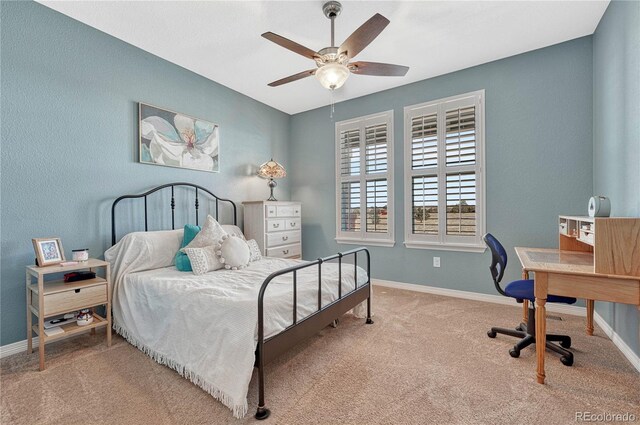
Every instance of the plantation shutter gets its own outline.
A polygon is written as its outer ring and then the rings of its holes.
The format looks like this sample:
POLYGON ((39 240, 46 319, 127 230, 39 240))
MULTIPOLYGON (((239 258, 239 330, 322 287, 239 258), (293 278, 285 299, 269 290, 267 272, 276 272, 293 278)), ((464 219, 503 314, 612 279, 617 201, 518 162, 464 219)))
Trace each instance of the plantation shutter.
POLYGON ((437 166, 437 113, 424 116, 419 116, 412 119, 411 134, 411 167, 414 169, 419 169, 437 166))
POLYGON ((387 244, 392 236, 392 214, 390 190, 391 186, 392 154, 390 147, 392 111, 385 113, 335 124, 338 151, 336 157, 338 170, 339 220, 337 239, 372 241, 387 244))
POLYGON ((445 110, 445 150, 447 172, 446 177, 446 235, 475 236, 477 219, 476 210, 476 175, 474 171, 468 171, 468 167, 462 167, 476 164, 476 116, 475 105, 464 107, 458 107, 445 110), (459 170, 459 172, 450 172, 453 170, 459 170))
POLYGON ((447 209, 446 226, 448 235, 461 235, 474 236, 476 232, 476 178, 475 173, 463 173, 447 174, 446 179, 446 199, 447 209))
POLYGON ((412 178, 412 232, 416 234, 438 235, 438 179, 436 175, 431 176, 416 176, 412 178))
POLYGON ((475 115, 475 106, 464 108, 458 108, 446 111, 446 134, 445 138, 446 152, 446 162, 447 166, 454 165, 460 165, 475 164, 476 158, 475 115))
POLYGON ((356 128, 356 130, 345 131, 341 132, 340 143, 341 158, 340 169, 341 175, 356 175, 360 174, 360 139, 359 132, 356 128))
POLYGON ((481 238, 484 228, 482 189, 484 182, 481 149, 482 91, 405 108, 405 222, 406 246, 411 247, 428 247, 449 245, 478 248, 482 245, 481 238))
POLYGON ((360 225, 361 221, 360 216, 360 182, 347 182, 342 183, 341 198, 341 229, 344 231, 360 231, 360 225))
POLYGON ((385 173, 387 170, 387 128, 386 123, 374 126, 366 127, 365 132, 366 136, 365 149, 366 174, 379 173, 385 173))

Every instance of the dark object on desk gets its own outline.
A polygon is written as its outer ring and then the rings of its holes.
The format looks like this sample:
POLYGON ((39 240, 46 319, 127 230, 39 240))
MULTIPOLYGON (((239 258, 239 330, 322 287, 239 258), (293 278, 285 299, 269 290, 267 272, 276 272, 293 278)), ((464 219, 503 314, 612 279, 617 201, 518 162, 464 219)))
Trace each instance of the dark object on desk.
MULTIPOLYGON (((507 263, 507 255, 505 249, 493 235, 487 233, 482 238, 492 252, 492 261, 490 269, 496 289, 502 295, 516 299, 519 304, 528 299, 529 306, 527 323, 522 323, 514 329, 492 327, 486 334, 491 338, 495 338, 498 333, 521 338, 509 352, 512 357, 518 358, 522 349, 536 342, 535 333, 535 311, 534 280, 519 280, 509 283, 503 290, 500 285, 507 263)), ((567 350, 571 345, 571 337, 564 335, 547 334, 546 348, 561 355, 561 362, 567 366, 573 365, 573 353, 567 350), (560 342, 561 347, 553 343, 552 341, 560 342)), ((548 295, 547 302, 571 304, 576 303, 576 298, 548 295)))
POLYGON ((68 283, 85 280, 92 279, 96 277, 96 273, 95 272, 85 271, 78 271, 76 272, 66 273, 64 276, 64 282, 68 283))

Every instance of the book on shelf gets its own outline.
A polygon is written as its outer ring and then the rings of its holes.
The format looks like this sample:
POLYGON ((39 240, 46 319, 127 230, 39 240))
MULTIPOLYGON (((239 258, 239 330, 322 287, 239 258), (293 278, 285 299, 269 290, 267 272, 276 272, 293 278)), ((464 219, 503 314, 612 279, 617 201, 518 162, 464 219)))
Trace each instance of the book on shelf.
POLYGON ((52 336, 64 333, 64 331, 61 327, 57 326, 57 327, 50 328, 48 329, 44 329, 44 333, 48 336, 52 336))

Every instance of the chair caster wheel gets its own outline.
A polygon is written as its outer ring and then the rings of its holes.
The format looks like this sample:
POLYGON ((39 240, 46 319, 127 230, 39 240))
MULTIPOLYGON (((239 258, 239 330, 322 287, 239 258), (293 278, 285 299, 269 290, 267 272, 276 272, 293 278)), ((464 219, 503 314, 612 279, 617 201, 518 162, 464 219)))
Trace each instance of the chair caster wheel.
POLYGON ((562 356, 560 359, 563 365, 568 366, 572 366, 573 364, 573 356, 569 357, 570 356, 562 356))
POLYGON ((490 338, 495 338, 497 336, 496 332, 495 332, 491 330, 487 332, 487 336, 490 338))
POLYGON ((571 338, 567 338, 567 339, 560 342, 560 344, 563 348, 567 349, 571 347, 571 338))
POLYGON ((510 356, 514 358, 518 358, 520 354, 520 350, 514 347, 510 350, 509 351, 510 356))

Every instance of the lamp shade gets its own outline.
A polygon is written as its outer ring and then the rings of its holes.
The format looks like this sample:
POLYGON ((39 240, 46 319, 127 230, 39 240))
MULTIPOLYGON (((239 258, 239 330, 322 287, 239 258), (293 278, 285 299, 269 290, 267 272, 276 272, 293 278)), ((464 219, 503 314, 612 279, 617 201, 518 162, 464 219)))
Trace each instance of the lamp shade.
POLYGON ((324 65, 316 70, 315 76, 324 88, 331 90, 339 89, 346 81, 350 74, 349 69, 344 65, 335 62, 331 62, 324 65))
POLYGON ((271 179, 282 178, 286 176, 286 172, 283 166, 277 162, 272 159, 271 160, 259 166, 258 174, 260 177, 267 178, 271 179))

